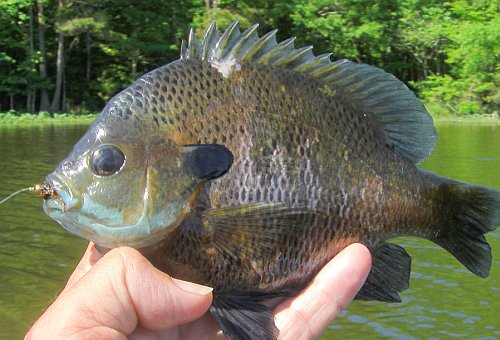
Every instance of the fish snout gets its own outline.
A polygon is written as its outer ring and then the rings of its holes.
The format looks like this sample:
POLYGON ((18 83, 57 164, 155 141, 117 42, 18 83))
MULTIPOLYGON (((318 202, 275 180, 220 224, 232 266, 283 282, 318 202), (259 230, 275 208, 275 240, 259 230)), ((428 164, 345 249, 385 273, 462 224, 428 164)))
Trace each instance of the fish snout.
POLYGON ((82 205, 82 199, 80 194, 68 184, 60 174, 54 172, 47 176, 46 180, 42 186, 49 187, 51 192, 46 194, 42 194, 44 199, 44 205, 50 210, 58 210, 63 212, 80 208, 82 205))

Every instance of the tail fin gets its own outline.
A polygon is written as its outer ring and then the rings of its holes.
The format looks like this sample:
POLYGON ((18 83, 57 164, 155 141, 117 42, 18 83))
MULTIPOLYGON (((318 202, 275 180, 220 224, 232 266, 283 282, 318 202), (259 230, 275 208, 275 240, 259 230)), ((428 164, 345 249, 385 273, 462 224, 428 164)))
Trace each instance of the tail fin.
POLYGON ((440 230, 430 239, 448 251, 473 273, 483 278, 488 276, 492 260, 491 249, 484 235, 500 226, 500 191, 494 189, 452 181, 447 181, 437 186, 433 192, 437 201, 440 211, 441 221, 440 230))

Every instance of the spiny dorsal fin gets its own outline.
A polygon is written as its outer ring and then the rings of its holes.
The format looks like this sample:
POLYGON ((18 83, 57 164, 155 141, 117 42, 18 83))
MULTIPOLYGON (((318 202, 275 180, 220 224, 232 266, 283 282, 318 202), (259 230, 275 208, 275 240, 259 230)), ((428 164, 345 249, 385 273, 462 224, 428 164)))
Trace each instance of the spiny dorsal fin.
POLYGON ((217 68, 226 78, 232 71, 241 69, 240 62, 284 67, 310 76, 338 91, 344 101, 349 102, 361 113, 373 115, 383 128, 387 141, 394 147, 394 151, 414 163, 419 163, 430 154, 437 140, 437 136, 432 119, 416 96, 400 81, 392 75, 378 68, 345 60, 330 61, 331 53, 315 56, 312 52, 312 47, 308 46, 296 49, 294 45, 294 37, 278 43, 276 39, 276 29, 260 37, 256 32, 258 24, 252 26, 240 34, 239 20, 235 20, 220 36, 217 32, 215 21, 208 27, 201 43, 195 38, 193 30, 190 31, 187 46, 182 42, 180 60, 198 60, 205 61, 217 68))

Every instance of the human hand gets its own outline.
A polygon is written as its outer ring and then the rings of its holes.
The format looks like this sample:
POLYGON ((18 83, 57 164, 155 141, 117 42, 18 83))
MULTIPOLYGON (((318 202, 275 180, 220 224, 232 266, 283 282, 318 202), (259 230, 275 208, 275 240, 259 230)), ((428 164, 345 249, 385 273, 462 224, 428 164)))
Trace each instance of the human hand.
POLYGON ((212 299, 211 288, 184 281, 174 279, 153 267, 138 251, 127 247, 113 249, 103 256, 95 248, 94 244, 90 243, 82 259, 68 281, 64 289, 55 301, 36 322, 27 334, 26 339, 134 339, 162 338, 175 339, 187 338, 200 339, 211 333, 216 334, 218 330, 210 315, 206 313, 210 306, 212 299), (194 320, 195 326, 191 327, 194 320))
MULTIPOLYGON (((82 259, 72 275, 62 293, 33 326, 27 335, 26 339, 65 338, 128 338, 132 339, 159 338, 178 339, 223 338, 208 310, 212 299, 211 288, 175 279, 157 270, 139 253, 133 249, 124 247, 115 249, 102 257, 91 243, 82 259)), ((358 243, 348 247, 323 268, 310 285, 296 297, 289 298, 282 302, 274 309, 276 325, 280 330, 280 339, 293 339, 314 338, 320 335, 323 330, 352 299, 361 287, 369 271, 371 264, 371 258, 367 249, 358 243)))

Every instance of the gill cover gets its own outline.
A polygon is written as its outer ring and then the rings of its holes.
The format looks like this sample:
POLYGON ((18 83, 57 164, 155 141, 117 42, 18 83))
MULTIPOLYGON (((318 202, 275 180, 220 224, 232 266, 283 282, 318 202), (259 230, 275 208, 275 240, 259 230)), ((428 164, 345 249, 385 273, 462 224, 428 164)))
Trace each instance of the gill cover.
POLYGON ((224 146, 217 144, 193 144, 193 145, 184 145, 184 164, 190 172, 198 178, 208 180, 217 178, 225 174, 230 168, 234 160, 232 153, 224 146))

